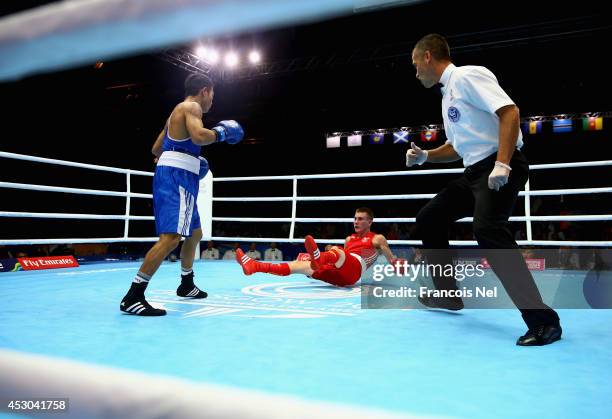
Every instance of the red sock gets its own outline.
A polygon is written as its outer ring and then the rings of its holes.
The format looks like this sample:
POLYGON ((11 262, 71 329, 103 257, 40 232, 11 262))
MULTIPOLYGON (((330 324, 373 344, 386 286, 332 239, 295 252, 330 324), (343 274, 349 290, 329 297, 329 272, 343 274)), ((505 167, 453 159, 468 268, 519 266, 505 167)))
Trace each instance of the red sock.
POLYGON ((339 257, 338 252, 334 249, 332 249, 332 250, 320 253, 319 263, 322 264, 334 264, 338 261, 339 257))
POLYGON ((269 273, 275 275, 282 276, 286 276, 290 275, 290 269, 288 263, 284 263, 276 264, 265 262, 257 262, 257 271, 260 272, 269 273))

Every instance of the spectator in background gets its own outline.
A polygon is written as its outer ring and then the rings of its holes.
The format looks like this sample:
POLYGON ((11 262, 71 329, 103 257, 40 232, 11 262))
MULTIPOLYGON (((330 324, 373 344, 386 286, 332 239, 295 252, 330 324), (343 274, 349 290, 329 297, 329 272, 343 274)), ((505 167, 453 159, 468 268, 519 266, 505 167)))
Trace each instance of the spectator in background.
POLYGON ((422 250, 419 248, 414 248, 414 252, 412 258, 409 259, 410 263, 413 264, 418 264, 424 261, 424 256, 423 258, 422 250))
POLYGON ((519 228, 515 231, 514 236, 514 237, 516 241, 525 240, 526 238, 525 232, 520 228, 519 228))
POLYGON ((393 223, 390 227, 386 235, 387 240, 398 240, 399 238, 399 228, 397 223, 393 223))
POLYGON ((13 254, 12 254, 7 246, 1 245, 0 246, 0 259, 11 259, 13 258, 13 254))
POLYGON ((535 258, 535 254, 532 248, 524 248, 520 250, 522 254, 525 259, 530 259, 535 258))
POLYGON ((34 256, 38 256, 43 257, 49 256, 49 250, 47 245, 39 245, 34 248, 34 253, 33 251, 34 256))
POLYGON ((62 256, 73 255, 73 257, 75 253, 74 248, 72 244, 59 244, 54 247, 53 245, 50 247, 49 252, 51 256, 62 256))
POLYGON ((252 243, 249 250, 246 254, 246 255, 252 259, 257 260, 261 260, 261 253, 257 250, 256 243, 252 243))
POLYGON ((402 225, 404 226, 400 227, 400 239, 405 240, 411 239, 410 238, 410 226, 408 225, 402 225))
POLYGON ((539 214, 540 210, 541 209, 543 204, 543 200, 539 196, 532 199, 531 204, 531 214, 534 215, 539 214))
POLYGON ((270 244, 270 248, 266 249, 264 253, 264 260, 269 261, 282 261, 283 259, 283 252, 279 249, 277 248, 277 244, 273 242, 270 244))
POLYGON ((220 259, 220 254, 218 249, 214 247, 214 242, 212 241, 208 241, 207 246, 207 248, 201 252, 201 259, 208 260, 216 260, 220 259))
POLYGON ((224 253, 223 260, 235 260, 236 254, 236 249, 240 248, 239 247, 239 245, 236 241, 236 243, 234 243, 233 248, 228 250, 224 253))
POLYGON ((548 227, 547 240, 552 241, 562 240, 561 241, 565 240, 565 234, 562 232, 558 232, 556 229, 554 224, 550 223, 549 222, 548 227))
POLYGON ((580 267, 578 252, 569 246, 561 246, 559 249, 559 259, 560 267, 563 269, 578 270, 580 267))

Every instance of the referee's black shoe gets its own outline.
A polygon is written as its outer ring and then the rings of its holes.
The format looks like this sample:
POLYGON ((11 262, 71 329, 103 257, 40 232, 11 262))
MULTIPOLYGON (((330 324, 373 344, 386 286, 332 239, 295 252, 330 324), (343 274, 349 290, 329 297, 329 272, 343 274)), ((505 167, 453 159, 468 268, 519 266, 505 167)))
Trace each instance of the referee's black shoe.
POLYGON ((461 298, 456 297, 450 298, 443 297, 439 297, 419 296, 418 299, 419 302, 429 308, 444 309, 454 311, 458 311, 464 308, 464 304, 461 298))
POLYGON ((552 324, 550 325, 544 325, 529 329, 526 334, 522 336, 518 339, 516 344, 519 346, 541 346, 550 344, 561 339, 562 329, 559 324, 552 324))

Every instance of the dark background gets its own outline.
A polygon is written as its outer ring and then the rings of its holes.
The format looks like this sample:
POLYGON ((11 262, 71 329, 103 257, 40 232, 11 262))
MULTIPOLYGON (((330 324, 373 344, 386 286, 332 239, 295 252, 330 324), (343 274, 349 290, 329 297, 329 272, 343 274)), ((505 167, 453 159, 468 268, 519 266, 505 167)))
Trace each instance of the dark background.
MULTIPOLYGON (((416 81, 410 55, 413 44, 426 33, 436 32, 447 36, 456 65, 483 65, 491 69, 525 116, 610 111, 609 66, 602 64, 609 51, 612 27, 600 1, 585 5, 561 6, 545 2, 517 2, 495 6, 472 2, 429 1, 417 5, 362 13, 319 23, 223 36, 214 40, 216 44, 245 50, 254 45, 261 49, 265 60, 287 70, 248 77, 216 73, 215 103, 204 124, 209 127, 221 119, 235 119, 244 125, 247 141, 235 146, 223 144, 202 148, 215 176, 272 175, 404 170, 406 145, 393 145, 388 136, 385 144, 326 150, 325 135, 330 132, 442 123, 439 97, 416 81)), ((76 69, 28 77, 19 81, 0 84, 0 94, 3 100, 1 151, 150 171, 154 170, 150 148, 173 106, 182 99, 182 82, 188 73, 160 59, 159 51, 147 51, 141 55, 108 61, 98 70, 92 63, 76 69)), ((612 159, 612 141, 607 118, 602 132, 582 132, 581 122, 576 120, 572 134, 554 134, 545 122, 542 134, 525 137, 525 151, 531 163, 599 160, 612 159)), ((99 189, 125 190, 124 176, 0 159, 0 180, 99 189)), ((0 211, 29 211, 122 214, 125 206, 123 199, 2 189, 0 211)), ((411 176, 325 182, 311 181, 300 184, 300 195, 417 193, 438 191, 449 178, 437 176, 411 176)), ((123 231, 122 221, 73 221, 0 218, 0 234, 4 238, 119 236, 123 231)), ((424 201, 354 202, 299 204, 298 217, 351 217, 356 204, 371 205, 378 216, 413 217, 424 201)), ((599 169, 577 169, 532 173, 532 189, 597 186, 610 186, 610 167, 599 169)), ((543 198, 535 213, 607 213, 612 206, 609 194, 543 198)), ((215 196, 289 195, 292 187, 289 182, 215 184, 215 196)), ((290 216, 290 204, 215 204, 215 216, 290 216)), ((242 224, 214 223, 217 233, 270 236, 285 235, 277 225, 249 226, 242 224)), ((577 234, 586 239, 601 239, 610 233, 610 223, 582 223, 577 234)), ((154 233, 150 222, 132 222, 131 236, 150 236, 154 233)), ((132 199, 133 215, 152 215, 150 200, 132 199)), ((347 228, 341 225, 319 227, 319 235, 341 237, 347 228)), ((0 9, 5 14, 45 2, 4 3, 0 9)), ((150 178, 136 179, 133 191, 150 193, 150 178)), ((453 235, 470 236, 469 225, 461 225, 453 235)), ((443 135, 435 143, 416 143, 428 149, 443 143, 443 135)), ((399 226, 402 238, 410 236, 410 226, 399 226)), ((297 234, 310 232, 315 226, 298 226, 297 234)), ((391 226, 378 225, 378 231, 385 232, 391 226)), ((548 227, 535 225, 545 236, 548 227)), ((459 163, 435 167, 460 167, 459 163)), ((516 213, 522 214, 522 199, 516 213)))

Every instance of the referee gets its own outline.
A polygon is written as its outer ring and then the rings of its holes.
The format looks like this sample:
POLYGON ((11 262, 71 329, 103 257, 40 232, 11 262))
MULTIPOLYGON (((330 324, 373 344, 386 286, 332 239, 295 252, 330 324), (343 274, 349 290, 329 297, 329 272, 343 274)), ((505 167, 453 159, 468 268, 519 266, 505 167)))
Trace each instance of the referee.
MULTIPOLYGON (((428 34, 418 41, 412 52, 412 62, 416 69, 416 76, 426 88, 440 85, 442 96, 442 111, 447 140, 444 145, 428 151, 422 150, 413 143, 405 156, 407 168, 429 162, 450 162, 462 159, 466 169, 461 177, 451 182, 419 211, 416 218, 416 233, 423 243, 429 263, 453 263, 449 247, 448 232, 450 224, 461 218, 472 215, 474 235, 480 247, 514 303, 519 309, 528 327, 527 333, 518 339, 517 346, 538 346, 550 344, 560 339, 562 331, 557 313, 545 305, 508 226, 508 220, 512 212, 518 195, 528 179, 528 162, 520 149, 523 143, 519 125, 519 109, 501 87, 491 70, 480 66, 456 66, 451 62, 449 46, 445 38, 437 34, 428 34)), ((422 303, 430 307, 457 310, 464 307, 461 298, 421 298, 422 303)), ((442 290, 457 289, 454 277, 433 277, 435 288, 442 290)))

